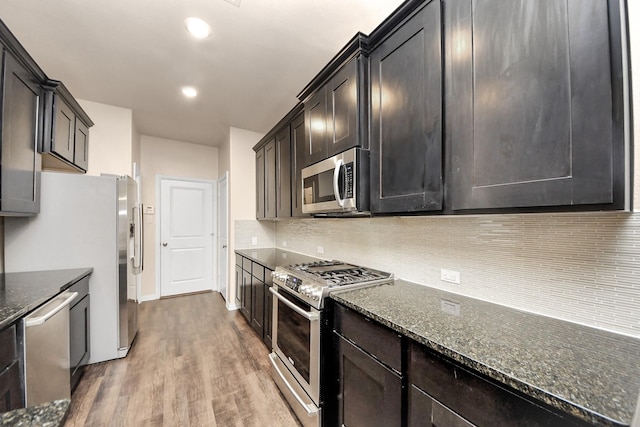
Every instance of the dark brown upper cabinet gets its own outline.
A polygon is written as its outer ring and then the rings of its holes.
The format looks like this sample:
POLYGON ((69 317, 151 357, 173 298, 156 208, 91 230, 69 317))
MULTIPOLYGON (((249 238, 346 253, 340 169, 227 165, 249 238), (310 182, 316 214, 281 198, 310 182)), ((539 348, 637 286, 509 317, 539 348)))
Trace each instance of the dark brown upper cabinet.
MULTIPOLYGON (((303 106, 299 104, 293 109, 271 130, 253 148, 256 153, 256 219, 290 218, 292 214, 293 193, 291 185, 300 185, 301 193, 301 182, 293 183, 295 169, 299 163, 298 154, 293 153, 293 144, 300 137, 300 124, 293 120, 301 115, 303 106)), ((294 203, 301 203, 298 199, 294 203)))
POLYGON ((276 150, 275 139, 273 137, 256 152, 256 218, 261 219, 276 218, 276 150))
POLYGON ((419 8, 413 10, 399 9, 391 22, 400 21, 391 28, 384 25, 371 35, 371 132, 370 148, 371 170, 371 213, 390 213, 432 211, 441 211, 443 204, 442 117, 442 82, 441 1, 434 0, 421 4, 419 8))
POLYGON ((55 80, 48 80, 45 86, 45 107, 44 136, 42 149, 43 157, 43 169, 60 169, 69 171, 86 172, 88 168, 89 128, 94 124, 70 93, 63 83, 55 80))
POLYGON ((368 64, 366 38, 364 34, 358 33, 345 47, 312 81, 297 97, 304 102, 305 132, 305 148, 304 167, 312 164, 356 146, 368 148, 368 122, 367 117, 368 95, 368 64))
POLYGON ((305 130, 304 111, 300 111, 294 118, 291 123, 291 201, 292 217, 299 217, 308 216, 302 213, 302 180, 301 173, 305 160, 305 130))
POLYGON ((0 20, 0 51, 1 71, 0 92, 1 96, 0 129, 1 140, 0 149, 0 215, 20 216, 37 214, 40 209, 40 182, 41 158, 38 149, 41 143, 43 106, 42 98, 43 90, 41 85, 47 77, 0 20))
POLYGON ((275 153, 276 157, 275 162, 276 213, 276 217, 281 218, 291 217, 292 196, 291 187, 291 128, 290 124, 285 124, 275 136, 275 141, 276 149, 275 153))
POLYGON ((579 207, 583 209, 625 209, 625 155, 623 67, 619 2, 603 0, 526 0, 500 1, 445 0, 445 73, 446 143, 448 154, 448 203, 452 211, 499 208, 579 207))

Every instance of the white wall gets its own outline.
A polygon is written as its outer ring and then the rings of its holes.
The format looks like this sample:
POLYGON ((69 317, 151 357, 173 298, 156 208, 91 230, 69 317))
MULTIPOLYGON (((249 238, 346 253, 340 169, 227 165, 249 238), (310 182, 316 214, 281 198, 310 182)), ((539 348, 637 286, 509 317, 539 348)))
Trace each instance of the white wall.
POLYGON ((252 148, 265 135, 250 131, 232 127, 230 131, 229 144, 229 166, 230 170, 229 181, 229 234, 228 239, 229 253, 227 301, 227 307, 231 309, 236 308, 234 304, 235 298, 235 289, 234 282, 235 260, 234 251, 236 247, 235 238, 237 221, 255 221, 256 207, 255 201, 256 187, 255 164, 255 154, 252 148))
POLYGON ((93 175, 99 175, 103 173, 119 175, 132 175, 133 122, 132 111, 128 109, 84 100, 78 100, 79 103, 95 124, 89 130, 89 168, 86 174, 93 175))
POLYGON ((159 207, 156 198, 156 175, 166 176, 197 179, 218 180, 218 149, 213 147, 153 137, 141 134, 142 194, 142 202, 145 207, 152 207, 156 210, 154 215, 144 214, 144 224, 145 228, 144 239, 144 270, 142 274, 142 284, 141 295, 143 300, 154 299, 159 296, 156 292, 156 264, 156 249, 158 244, 156 237, 156 220, 159 207))

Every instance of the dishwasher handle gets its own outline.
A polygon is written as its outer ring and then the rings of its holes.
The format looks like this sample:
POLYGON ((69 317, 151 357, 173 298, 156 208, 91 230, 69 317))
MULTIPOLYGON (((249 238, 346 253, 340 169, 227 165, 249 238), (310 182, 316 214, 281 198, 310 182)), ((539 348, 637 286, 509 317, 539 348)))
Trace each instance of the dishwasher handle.
POLYGON ((33 317, 25 317, 25 327, 30 327, 40 325, 44 323, 53 316, 60 311, 70 304, 77 296, 79 292, 74 292, 68 293, 68 292, 60 296, 65 297, 64 301, 63 301, 45 314, 41 316, 33 317))

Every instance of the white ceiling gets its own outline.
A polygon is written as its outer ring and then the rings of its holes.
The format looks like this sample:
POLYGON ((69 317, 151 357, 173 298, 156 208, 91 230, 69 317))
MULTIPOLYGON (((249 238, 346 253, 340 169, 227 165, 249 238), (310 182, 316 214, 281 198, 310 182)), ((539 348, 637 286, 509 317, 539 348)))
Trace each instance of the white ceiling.
POLYGON ((0 17, 50 78, 62 80, 76 98, 132 109, 138 132, 148 135, 207 145, 217 146, 225 141, 230 126, 265 133, 297 103, 296 96, 334 55, 360 30, 367 34, 378 26, 403 0, 242 0, 239 8, 223 0, 0 0, 0 17), (190 16, 200 17, 211 25, 214 33, 207 40, 197 41, 186 32, 183 20, 190 16), (197 86, 200 95, 194 99, 185 99, 179 90, 185 85, 197 86))

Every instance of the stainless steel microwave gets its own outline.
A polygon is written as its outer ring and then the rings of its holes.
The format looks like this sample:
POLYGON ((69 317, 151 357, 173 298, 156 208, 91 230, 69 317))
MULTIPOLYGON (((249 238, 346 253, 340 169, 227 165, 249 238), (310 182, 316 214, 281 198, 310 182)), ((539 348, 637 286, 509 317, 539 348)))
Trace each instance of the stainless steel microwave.
POLYGON ((302 212, 315 215, 335 216, 369 215, 369 151, 358 148, 353 148, 302 169, 302 212))

